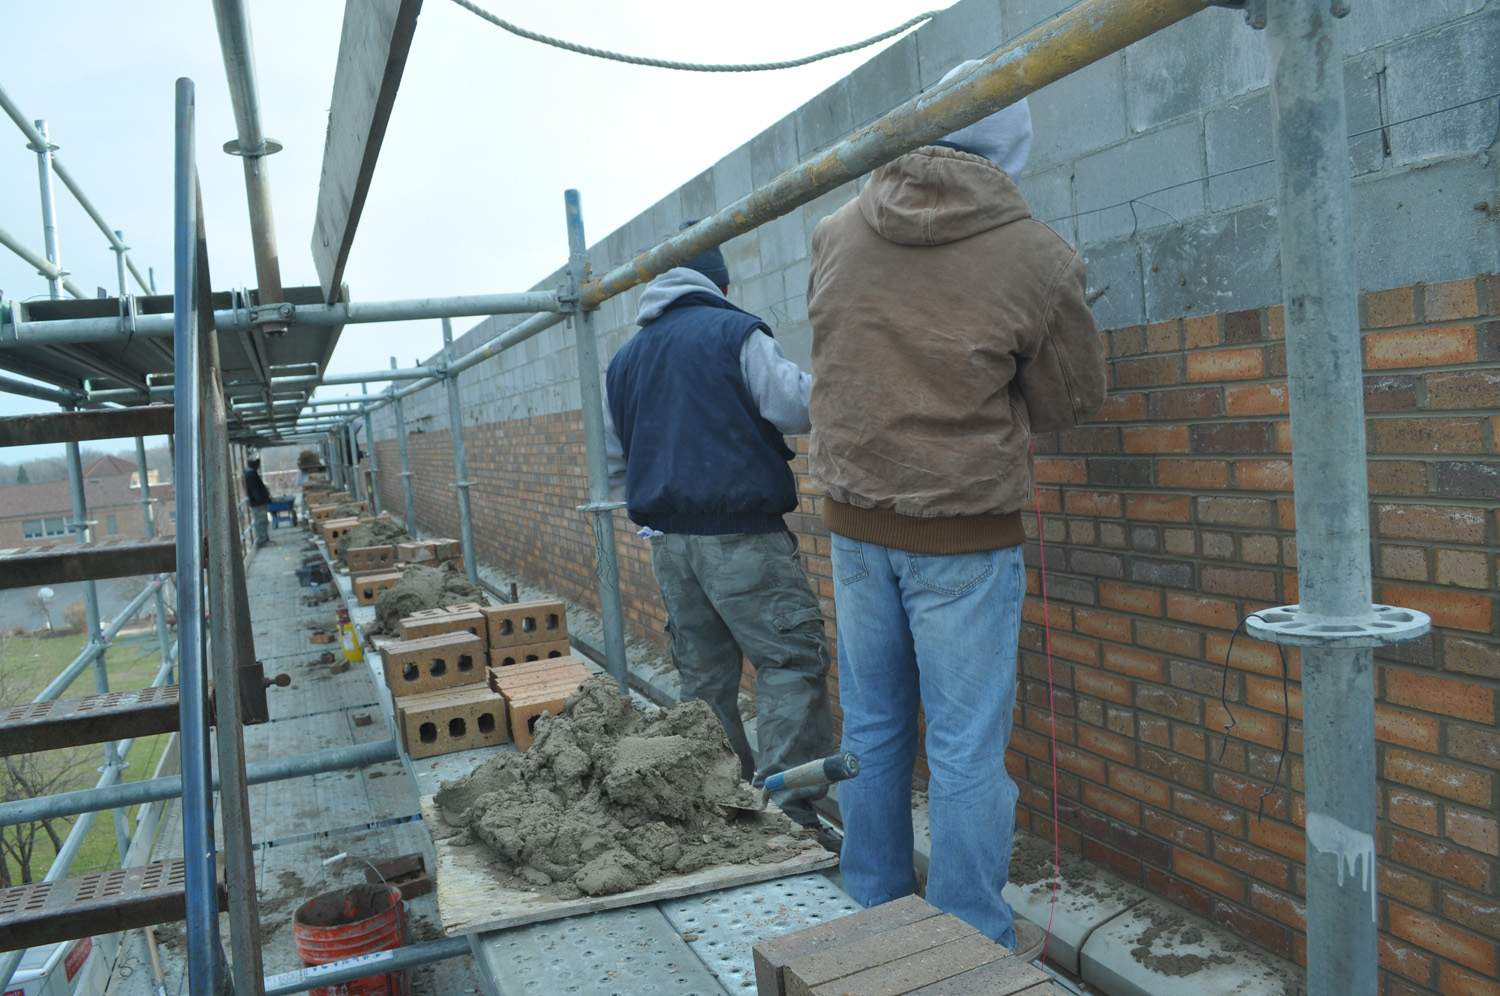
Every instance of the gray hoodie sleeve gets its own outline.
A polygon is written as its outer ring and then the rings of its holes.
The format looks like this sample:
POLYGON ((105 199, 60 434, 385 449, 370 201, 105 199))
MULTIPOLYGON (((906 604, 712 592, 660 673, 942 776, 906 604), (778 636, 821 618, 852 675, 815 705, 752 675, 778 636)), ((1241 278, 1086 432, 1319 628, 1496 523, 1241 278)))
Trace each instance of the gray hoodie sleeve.
POLYGON ((626 501, 626 469, 627 465, 622 442, 612 420, 609 403, 603 404, 603 419, 605 435, 606 458, 611 501, 626 501))
POLYGON ((812 377, 784 355, 776 341, 762 331, 755 331, 746 339, 740 357, 742 376, 761 415, 786 436, 808 433, 811 427, 808 407, 812 377))

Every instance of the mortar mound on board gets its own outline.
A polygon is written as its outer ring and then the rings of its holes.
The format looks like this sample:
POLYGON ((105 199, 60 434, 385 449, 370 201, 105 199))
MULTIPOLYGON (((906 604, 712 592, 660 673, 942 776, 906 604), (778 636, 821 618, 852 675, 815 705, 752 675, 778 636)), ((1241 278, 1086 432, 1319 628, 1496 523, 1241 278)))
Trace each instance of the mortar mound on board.
POLYGON ((611 678, 593 677, 566 703, 561 717, 546 717, 537 724, 537 738, 526 753, 499 752, 462 779, 444 783, 435 799, 445 821, 488 848, 501 877, 567 900, 582 895, 608 895, 638 888, 668 875, 689 873, 712 865, 779 862, 806 850, 809 838, 784 819, 781 826, 727 816, 723 804, 743 799, 738 760, 707 704, 694 699, 647 716, 620 695, 611 678))
POLYGON ((370 630, 373 635, 394 635, 398 633, 400 619, 417 611, 470 602, 483 602, 483 593, 462 573, 446 565, 442 567, 412 566, 404 569, 400 580, 393 586, 380 593, 375 602, 377 620, 370 630))
POLYGON ((409 539, 407 532, 399 525, 390 520, 377 518, 363 521, 345 534, 341 549, 345 551, 358 548, 393 544, 409 539))

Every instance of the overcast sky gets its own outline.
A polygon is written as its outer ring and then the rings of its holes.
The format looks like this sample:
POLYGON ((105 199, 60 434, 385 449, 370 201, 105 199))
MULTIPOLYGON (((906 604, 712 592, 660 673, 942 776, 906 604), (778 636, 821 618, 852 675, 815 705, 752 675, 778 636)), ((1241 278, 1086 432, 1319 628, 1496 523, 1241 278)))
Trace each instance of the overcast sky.
MULTIPOLYGON (((525 290, 566 260, 561 191, 579 188, 590 243, 597 241, 879 51, 878 46, 795 70, 755 74, 692 74, 640 68, 582 57, 514 38, 446 0, 426 0, 345 278, 354 300, 525 290)), ((27 116, 47 119, 60 157, 112 225, 123 230, 140 268, 154 267, 159 291, 171 291, 173 85, 181 75, 197 82, 199 163, 214 289, 255 285, 241 163, 220 150, 236 134, 210 4, 205 0, 153 0, 149 5, 73 0, 21 4, 12 0, 6 8, 8 50, 0 82, 27 116)), ((798 56, 867 37, 934 6, 932 0, 863 0, 857 4, 770 0, 742 4, 654 0, 481 0, 490 10, 523 26, 598 47, 693 61, 770 61, 798 56)), ((269 161, 283 280, 289 285, 318 283, 309 248, 344 3, 339 0, 249 0, 264 130, 286 147, 269 161)), ((8 120, 0 120, 0 224, 39 252, 42 246, 36 158, 8 120)), ((346 328, 329 369, 362 370, 428 358, 442 342, 438 322, 346 328)), ((62 263, 82 289, 115 288, 114 257, 94 225, 58 183, 62 263)), ((46 296, 46 282, 16 257, 0 249, 0 287, 8 300, 46 296)), ((52 410, 52 406, 0 393, 0 414, 52 410)), ((0 461, 42 450, 0 452, 0 461)))

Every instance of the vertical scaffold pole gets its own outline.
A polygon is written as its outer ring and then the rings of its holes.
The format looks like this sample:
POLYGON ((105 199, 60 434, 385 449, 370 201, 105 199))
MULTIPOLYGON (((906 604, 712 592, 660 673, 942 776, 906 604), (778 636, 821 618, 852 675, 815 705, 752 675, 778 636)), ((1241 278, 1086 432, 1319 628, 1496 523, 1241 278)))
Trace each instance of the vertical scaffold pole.
MULTIPOLYGON (((369 453, 370 469, 370 496, 372 512, 377 515, 381 513, 381 501, 378 457, 374 429, 373 413, 367 410, 364 417, 365 434, 369 453)), ((368 385, 361 383, 361 393, 368 395, 368 385)))
MULTIPOLYGON (((407 434, 402 399, 398 390, 393 395, 393 404, 400 459, 400 473, 403 491, 404 507, 404 527, 414 538, 417 534, 412 483, 412 474, 410 468, 407 434)), ((391 357, 391 369, 397 368, 397 357, 391 357)))
POLYGON ((589 514, 595 539, 599 592, 607 668, 625 693, 629 690, 613 514, 623 503, 610 501, 598 344, 591 312, 580 307, 580 288, 590 275, 579 192, 571 189, 564 193, 569 252, 568 279, 574 309, 570 319, 575 337, 588 482, 588 503, 579 509, 589 514))
POLYGON ((343 429, 347 451, 351 495, 357 501, 367 497, 364 493, 365 489, 360 468, 357 438, 357 426, 352 418, 344 422, 343 429))
POLYGON ((461 545, 466 574, 471 582, 478 583, 477 558, 475 553, 470 498, 471 482, 469 478, 462 422, 461 399, 456 373, 446 371, 446 365, 450 358, 448 352, 453 340, 451 320, 445 317, 441 319, 444 343, 443 376, 447 397, 451 442, 453 452, 461 545))
POLYGON ((38 119, 33 122, 42 141, 40 145, 28 144, 37 154, 42 219, 44 231, 44 246, 47 259, 56 269, 54 273, 45 275, 48 283, 50 299, 57 300, 63 296, 63 282, 66 275, 62 268, 56 218, 56 206, 53 185, 52 151, 57 147, 51 144, 46 121, 38 119))
MULTIPOLYGON (((151 495, 147 458, 144 438, 137 436, 135 440, 138 472, 140 481, 140 497, 142 508, 144 532, 147 539, 153 539, 158 535, 151 495)), ((170 655, 169 646, 169 637, 166 620, 166 602, 162 587, 158 587, 154 596, 154 605, 157 636, 162 660, 167 661, 170 655)), ((173 680, 169 674, 168 681, 173 680)))

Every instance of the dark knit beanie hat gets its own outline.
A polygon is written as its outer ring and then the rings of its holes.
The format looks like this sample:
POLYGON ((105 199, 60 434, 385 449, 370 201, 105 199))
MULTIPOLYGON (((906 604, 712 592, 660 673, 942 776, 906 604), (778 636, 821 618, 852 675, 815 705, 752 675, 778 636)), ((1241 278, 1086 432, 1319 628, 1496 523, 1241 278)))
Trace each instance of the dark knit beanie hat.
MULTIPOLYGON (((723 255, 719 248, 715 247, 703 251, 683 262, 681 266, 697 271, 707 277, 722 289, 727 289, 730 283, 729 272, 723 255)), ((686 229, 697 223, 697 219, 682 223, 681 229, 686 229)))

